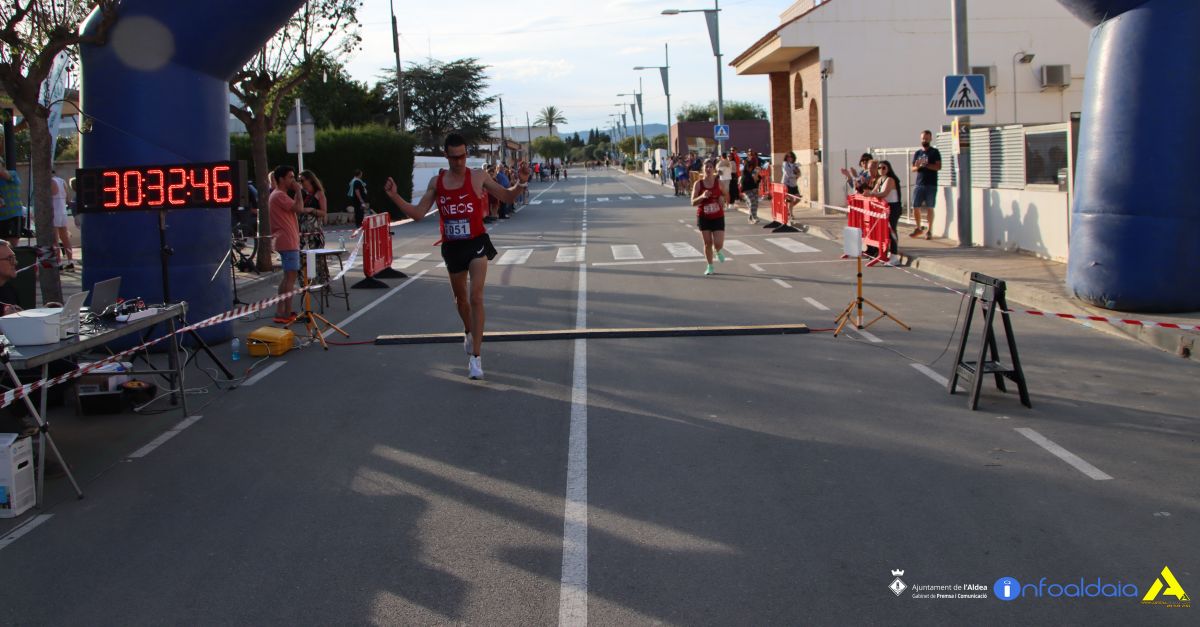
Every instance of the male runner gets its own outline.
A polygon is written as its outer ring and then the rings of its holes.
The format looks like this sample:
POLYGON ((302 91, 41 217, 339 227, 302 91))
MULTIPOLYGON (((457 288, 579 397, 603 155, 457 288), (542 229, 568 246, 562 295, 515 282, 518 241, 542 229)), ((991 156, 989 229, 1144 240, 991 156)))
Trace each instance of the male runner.
POLYGON ((483 294, 488 261, 497 255, 484 226, 483 219, 488 212, 487 192, 503 203, 512 203, 529 180, 529 169, 523 163, 518 173, 519 184, 506 188, 481 171, 465 167, 468 154, 465 138, 458 134, 450 134, 445 138, 444 151, 449 167, 430 180, 420 202, 416 206, 399 197, 394 179, 388 178, 384 187, 385 193, 406 216, 416 221, 423 219, 436 200, 440 220, 441 252, 446 265, 457 309, 465 329, 464 350, 469 355, 468 376, 472 379, 483 379, 481 353, 485 316, 483 294))

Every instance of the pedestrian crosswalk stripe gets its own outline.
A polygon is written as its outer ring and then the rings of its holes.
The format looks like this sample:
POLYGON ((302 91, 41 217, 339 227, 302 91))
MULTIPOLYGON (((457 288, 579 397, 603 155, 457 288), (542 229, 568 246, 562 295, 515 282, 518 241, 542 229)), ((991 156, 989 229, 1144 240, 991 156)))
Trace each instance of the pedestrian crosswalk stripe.
MULTIPOLYGON (((644 199, 652 199, 656 197, 652 195, 651 195, 642 195, 641 197, 644 199)), ((666 196, 664 195, 664 197, 668 197, 666 196)))
POLYGON ((609 197, 599 197, 595 199, 599 202, 607 202, 610 200, 609 197))
POLYGON ((585 248, 582 246, 572 246, 568 247, 562 247, 558 249, 555 261, 569 263, 579 263, 584 261, 585 255, 585 248))
POLYGON ((555 199, 551 200, 552 204, 562 204, 566 201, 563 199, 555 199))
POLYGON ((663 194, 663 195, 660 196, 663 198, 673 198, 676 196, 663 194))
POLYGON ((726 240, 724 243, 724 250, 729 253, 735 256, 752 255, 764 254, 760 251, 739 240, 726 240))
POLYGON ((813 247, 791 238, 767 238, 767 241, 790 252, 797 253, 810 253, 819 252, 819 250, 813 247))
POLYGON ((533 200, 528 203, 528 204, 533 205, 538 205, 542 204, 543 200, 533 200))
POLYGON ((611 245, 613 260, 623 261, 621 260, 640 260, 644 258, 642 253, 637 245, 611 245))
POLYGON ((534 250, 526 247, 521 249, 512 249, 505 252, 497 259, 497 265, 518 265, 526 263, 534 250))
POLYGON ((393 266, 399 270, 403 270, 409 268, 430 255, 430 253, 421 253, 419 254, 406 254, 394 262, 393 266))
POLYGON ((701 257, 704 255, 692 245, 684 242, 667 242, 662 244, 674 258, 686 258, 701 257))
POLYGON ((624 201, 626 200, 630 200, 633 198, 630 196, 620 196, 619 199, 624 201))
POLYGON ((585 201, 585 199, 581 198, 575 198, 574 201, 576 203, 584 203, 585 201))

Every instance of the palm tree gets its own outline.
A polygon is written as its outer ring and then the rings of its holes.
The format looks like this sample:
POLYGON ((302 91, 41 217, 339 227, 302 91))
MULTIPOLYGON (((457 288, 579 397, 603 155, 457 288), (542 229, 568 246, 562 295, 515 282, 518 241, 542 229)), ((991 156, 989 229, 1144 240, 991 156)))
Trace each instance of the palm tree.
POLYGON ((552 134, 554 126, 560 124, 566 124, 567 120, 564 116, 561 110, 554 106, 550 105, 545 107, 538 113, 538 117, 534 121, 535 124, 549 126, 552 134))

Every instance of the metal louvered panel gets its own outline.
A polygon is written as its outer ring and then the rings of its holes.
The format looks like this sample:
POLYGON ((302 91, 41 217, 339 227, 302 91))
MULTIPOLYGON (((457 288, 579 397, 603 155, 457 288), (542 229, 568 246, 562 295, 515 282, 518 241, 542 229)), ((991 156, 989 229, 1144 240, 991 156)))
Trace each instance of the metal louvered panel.
POLYGON ((971 158, 972 170, 971 175, 973 187, 1019 189, 1025 186, 1025 153, 1023 128, 1018 126, 1008 127, 975 129, 971 130, 971 158))
POLYGON ((953 187, 957 185, 957 162, 954 152, 951 134, 943 132, 938 134, 935 138, 933 144, 940 152, 942 156, 942 167, 938 174, 938 185, 941 187, 953 187))

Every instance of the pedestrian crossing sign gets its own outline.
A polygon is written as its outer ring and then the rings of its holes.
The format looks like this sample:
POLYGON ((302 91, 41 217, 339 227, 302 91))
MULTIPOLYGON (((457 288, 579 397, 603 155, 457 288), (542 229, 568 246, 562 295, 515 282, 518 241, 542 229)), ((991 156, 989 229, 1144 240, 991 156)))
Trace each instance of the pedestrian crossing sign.
POLYGON ((714 139, 720 141, 730 140, 730 126, 726 124, 714 125, 714 139))
POLYGON ((967 75, 949 75, 945 77, 944 90, 945 114, 949 116, 959 116, 982 115, 986 112, 985 101, 985 76, 976 74, 967 75))

